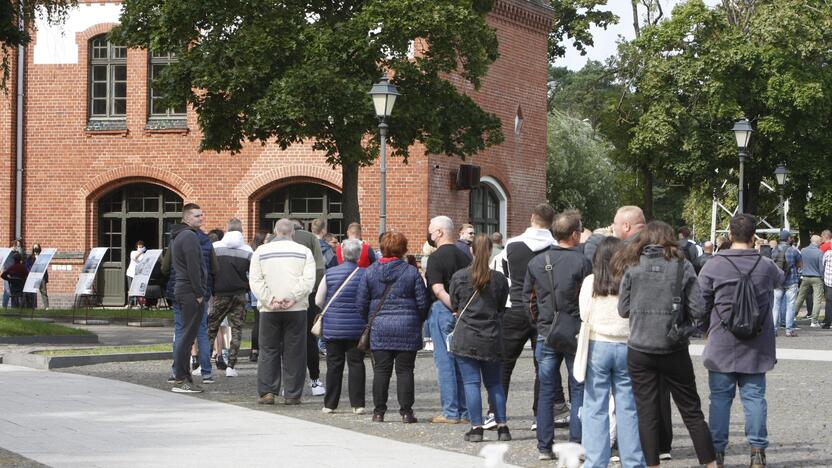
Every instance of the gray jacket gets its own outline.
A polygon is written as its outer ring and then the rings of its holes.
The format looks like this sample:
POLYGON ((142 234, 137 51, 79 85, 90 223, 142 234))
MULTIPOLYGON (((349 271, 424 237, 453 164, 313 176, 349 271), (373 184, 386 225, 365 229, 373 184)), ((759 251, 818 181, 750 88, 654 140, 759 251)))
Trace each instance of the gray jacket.
POLYGON ((772 311, 773 290, 783 284, 784 272, 770 258, 762 258, 751 274, 751 280, 756 289, 759 312, 764 318, 761 333, 753 338, 740 340, 720 323, 730 318, 735 291, 735 286, 739 279, 739 274, 729 261, 733 262, 739 270, 747 275, 760 255, 754 250, 729 249, 718 253, 702 268, 698 281, 705 303, 705 309, 710 319, 705 321, 708 331, 708 337, 703 355, 703 361, 706 368, 714 372, 752 374, 763 373, 772 369, 776 361, 772 311))
MULTIPOLYGON (((639 265, 628 268, 621 281, 619 296, 619 316, 630 319, 630 333, 628 346, 637 351, 654 354, 668 354, 686 348, 687 344, 671 340, 667 335, 672 323, 672 303, 679 264, 678 259, 666 260, 663 255, 664 249, 657 245, 648 245, 643 249, 639 265)), ((685 269, 682 284, 682 302, 689 317, 696 322, 704 316, 703 302, 695 271, 691 263, 685 259, 683 263, 685 269)))

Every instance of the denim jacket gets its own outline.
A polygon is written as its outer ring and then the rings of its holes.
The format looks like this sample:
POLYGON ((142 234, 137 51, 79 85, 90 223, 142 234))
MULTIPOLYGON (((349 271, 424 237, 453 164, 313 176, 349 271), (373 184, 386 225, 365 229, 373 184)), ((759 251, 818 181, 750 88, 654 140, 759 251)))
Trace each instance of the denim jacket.
MULTIPOLYGON (((672 303, 679 264, 678 259, 667 260, 664 256, 664 249, 657 245, 648 245, 643 250, 639 264, 626 270, 621 282, 618 307, 621 317, 630 319, 630 333, 628 346, 640 352, 656 354, 668 354, 687 347, 687 343, 681 343, 666 337, 672 323, 672 303)), ((689 261, 683 260, 684 267, 682 301, 687 314, 695 321, 701 320, 705 313, 702 298, 694 268, 689 261)))

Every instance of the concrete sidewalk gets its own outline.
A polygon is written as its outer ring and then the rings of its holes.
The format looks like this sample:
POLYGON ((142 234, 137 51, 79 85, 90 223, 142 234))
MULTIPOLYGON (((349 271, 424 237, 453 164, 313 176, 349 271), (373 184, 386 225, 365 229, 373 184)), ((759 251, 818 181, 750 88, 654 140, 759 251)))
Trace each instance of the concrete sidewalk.
POLYGON ((0 364, 0 447, 53 467, 145 467, 176 466, 351 467, 447 466, 464 467, 483 467, 484 460, 476 457, 409 444, 283 416, 266 411, 258 411, 122 382, 78 375, 40 371, 0 364))

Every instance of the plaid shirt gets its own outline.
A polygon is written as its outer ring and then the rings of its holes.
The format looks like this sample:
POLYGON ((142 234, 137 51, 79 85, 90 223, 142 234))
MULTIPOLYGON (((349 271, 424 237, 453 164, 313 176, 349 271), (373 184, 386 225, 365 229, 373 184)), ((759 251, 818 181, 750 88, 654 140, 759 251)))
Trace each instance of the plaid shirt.
POLYGON ((785 272, 785 278, 781 288, 789 287, 799 282, 799 273, 797 264, 800 263, 802 258, 800 252, 795 248, 782 241, 776 248, 772 250, 771 257, 775 261, 778 255, 781 250, 785 249, 785 258, 787 269, 785 272))
POLYGON ((832 288, 832 250, 826 250, 828 251, 824 254, 823 261, 824 268, 823 269, 823 277, 825 285, 832 288))

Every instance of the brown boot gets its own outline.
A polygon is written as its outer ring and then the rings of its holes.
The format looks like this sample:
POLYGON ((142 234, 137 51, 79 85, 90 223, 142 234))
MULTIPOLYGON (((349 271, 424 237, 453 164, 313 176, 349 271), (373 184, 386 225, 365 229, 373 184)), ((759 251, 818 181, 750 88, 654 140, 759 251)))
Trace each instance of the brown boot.
POLYGON ((764 449, 756 449, 752 448, 751 455, 750 468, 762 468, 766 466, 766 457, 764 449))

